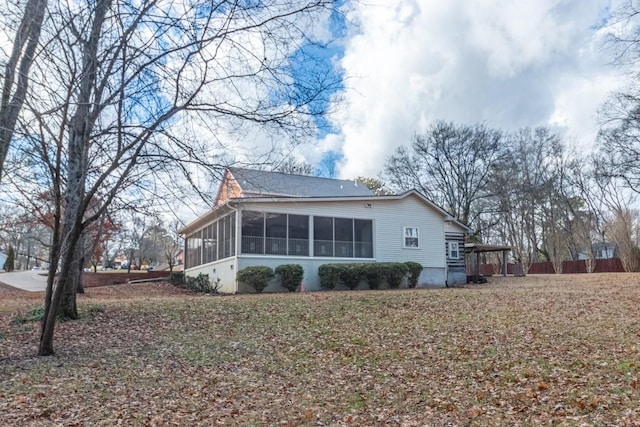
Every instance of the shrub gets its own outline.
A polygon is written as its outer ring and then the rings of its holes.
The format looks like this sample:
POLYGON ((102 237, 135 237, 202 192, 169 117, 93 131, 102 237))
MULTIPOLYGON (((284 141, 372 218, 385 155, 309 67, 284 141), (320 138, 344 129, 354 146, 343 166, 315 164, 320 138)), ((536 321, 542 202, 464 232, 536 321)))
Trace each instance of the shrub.
POLYGON ((35 307, 30 310, 24 315, 18 314, 15 318, 11 320, 11 324, 18 325, 24 324, 30 322, 39 322, 43 319, 45 311, 44 307, 35 307))
POLYGON ((408 271, 408 267, 403 263, 388 262, 390 263, 378 263, 377 268, 381 276, 385 277, 388 283, 391 288, 399 288, 403 278, 407 275, 408 271))
POLYGON ((259 293, 263 291, 267 287, 268 283, 275 275, 274 271, 270 267, 264 266, 253 266, 251 267, 247 267, 239 271, 236 276, 237 280, 245 283, 251 286, 259 293))
POLYGON ((333 289, 336 285, 340 283, 341 277, 341 272, 344 266, 340 264, 323 264, 318 268, 318 273, 320 280, 321 287, 327 289, 333 289))
POLYGON ((217 286, 213 287, 208 274, 201 273, 194 277, 187 276, 185 279, 186 288, 196 292, 209 293, 213 293, 217 292, 217 286))
POLYGON ((169 283, 175 286, 182 287, 186 284, 185 281, 185 276, 184 271, 177 271, 175 272, 171 272, 169 278, 169 283))
POLYGON ((340 277, 342 281, 349 289, 353 290, 357 287, 359 283, 362 278, 366 277, 366 264, 351 263, 349 264, 342 264, 342 268, 340 272, 340 277))
POLYGON ((370 289, 378 289, 384 277, 381 273, 381 271, 378 267, 379 263, 372 263, 370 264, 365 264, 365 276, 369 285, 370 289))
POLYGON ((304 275, 304 271, 302 266, 297 264, 286 264, 280 265, 275 269, 275 274, 279 276, 280 281, 282 285, 291 292, 294 292, 301 283, 304 275))
POLYGON ((409 287, 414 288, 417 286, 419 277, 423 269, 422 265, 416 262, 409 261, 404 263, 407 266, 409 275, 409 287))

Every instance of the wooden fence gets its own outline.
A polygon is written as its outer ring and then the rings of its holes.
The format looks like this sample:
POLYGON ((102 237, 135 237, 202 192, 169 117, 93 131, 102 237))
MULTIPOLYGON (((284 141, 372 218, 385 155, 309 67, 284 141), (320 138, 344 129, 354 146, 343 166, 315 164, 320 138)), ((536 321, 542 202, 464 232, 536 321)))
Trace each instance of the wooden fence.
POLYGON ((120 272, 91 273, 87 272, 83 273, 83 286, 87 288, 93 287, 114 285, 128 283, 129 280, 152 279, 152 278, 161 279, 165 279, 169 277, 170 273, 169 271, 151 271, 147 272, 136 272, 132 273, 120 272))
MULTIPOLYGON (((597 259, 594 272, 623 272, 625 271, 619 258, 613 258, 609 259, 597 259)), ((579 260, 577 261, 564 261, 562 265, 562 273, 566 274, 587 273, 585 260, 579 260)), ((538 263, 533 263, 529 269, 527 274, 556 274, 552 262, 540 262, 538 263)), ((501 266, 492 264, 480 264, 480 274, 487 276, 497 274, 502 274, 502 270, 501 266)), ((515 271, 520 270, 513 264, 507 264, 507 274, 511 275, 515 271)))

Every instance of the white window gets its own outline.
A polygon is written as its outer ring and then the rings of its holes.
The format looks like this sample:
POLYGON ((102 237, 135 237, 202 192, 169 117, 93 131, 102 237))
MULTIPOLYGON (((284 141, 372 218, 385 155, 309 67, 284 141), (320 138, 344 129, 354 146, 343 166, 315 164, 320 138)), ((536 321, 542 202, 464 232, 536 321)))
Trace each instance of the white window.
POLYGON ((419 231, 417 227, 404 227, 404 248, 419 248, 419 231))
POLYGON ((460 257, 459 246, 459 242, 448 242, 449 248, 449 258, 452 259, 459 259, 460 257))

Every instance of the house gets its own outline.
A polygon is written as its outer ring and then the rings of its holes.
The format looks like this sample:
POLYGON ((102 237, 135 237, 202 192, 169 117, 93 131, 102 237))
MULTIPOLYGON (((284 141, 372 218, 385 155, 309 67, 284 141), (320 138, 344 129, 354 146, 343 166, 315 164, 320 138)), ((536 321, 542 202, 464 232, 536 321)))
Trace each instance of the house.
MULTIPOLYGON (((180 230, 185 237, 185 271, 187 276, 196 276, 201 273, 209 275, 211 280, 219 280, 221 292, 233 293, 242 292, 236 281, 236 272, 246 267, 262 265, 274 268, 282 264, 300 264, 304 269, 304 285, 307 290, 320 290, 318 267, 326 263, 379 262, 419 262, 423 267, 418 286, 443 286, 466 282, 464 255, 464 237, 470 230, 424 196, 415 190, 396 195, 377 196, 358 181, 341 180, 228 167, 223 177, 213 208, 180 230)), ((266 291, 279 290, 273 283, 266 291)))
MULTIPOLYGON (((607 242, 596 242, 591 245, 592 252, 595 259, 609 259, 618 257, 617 246, 615 243, 607 242)), ((590 258, 588 254, 582 252, 578 254, 578 259, 582 260, 590 258)))

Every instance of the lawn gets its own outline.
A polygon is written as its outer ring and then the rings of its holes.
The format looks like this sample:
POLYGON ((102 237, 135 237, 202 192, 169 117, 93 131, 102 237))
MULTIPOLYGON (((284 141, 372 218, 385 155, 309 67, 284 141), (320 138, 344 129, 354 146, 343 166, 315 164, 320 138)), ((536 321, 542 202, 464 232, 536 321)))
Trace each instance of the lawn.
POLYGON ((190 294, 165 284, 124 285, 91 289, 78 299, 82 319, 57 325, 55 357, 36 358, 38 324, 26 320, 43 296, 0 288, 0 417, 2 425, 274 425, 615 425, 640 425, 640 274, 607 274, 492 278, 489 284, 438 290, 351 291, 215 297, 190 294))

